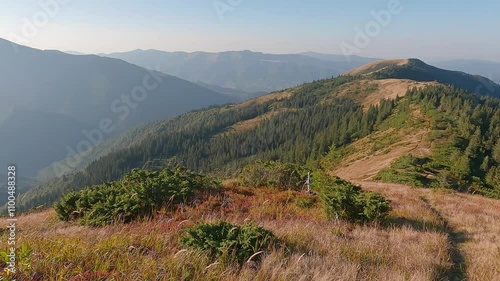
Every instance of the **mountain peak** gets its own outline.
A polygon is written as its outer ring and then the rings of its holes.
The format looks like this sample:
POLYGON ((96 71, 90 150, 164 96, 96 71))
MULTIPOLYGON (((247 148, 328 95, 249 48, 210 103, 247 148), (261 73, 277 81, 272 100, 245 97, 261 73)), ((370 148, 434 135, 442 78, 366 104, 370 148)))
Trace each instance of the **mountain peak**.
POLYGON ((388 60, 382 60, 374 61, 352 70, 344 73, 344 75, 362 75, 371 74, 375 72, 379 71, 388 67, 395 66, 400 66, 408 64, 411 61, 422 61, 415 59, 390 59, 388 60))
POLYGON ((350 71, 344 73, 344 75, 359 75, 368 76, 375 79, 406 79, 421 82, 430 82, 435 81, 444 84, 449 84, 478 95, 483 95, 500 97, 500 86, 489 79, 481 76, 468 74, 464 72, 445 70, 427 64, 421 60, 414 58, 404 59, 382 60, 369 63, 350 71))
POLYGON ((428 64, 421 60, 417 58, 409 58, 407 59, 409 63, 417 64, 428 65, 428 64))

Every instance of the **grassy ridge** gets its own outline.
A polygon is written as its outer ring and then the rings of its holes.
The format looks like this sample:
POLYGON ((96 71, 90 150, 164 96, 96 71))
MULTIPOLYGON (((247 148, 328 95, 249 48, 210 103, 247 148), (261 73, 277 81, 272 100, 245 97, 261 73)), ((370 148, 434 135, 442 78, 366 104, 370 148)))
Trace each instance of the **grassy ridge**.
POLYGON ((391 182, 403 183, 419 187, 425 186, 447 188, 479 193, 496 198, 500 198, 500 175, 498 168, 500 161, 500 143, 498 139, 500 132, 500 119, 499 100, 491 98, 481 99, 462 92, 440 87, 436 88, 431 87, 420 91, 410 91, 406 97, 408 103, 416 104, 424 115, 429 121, 430 130, 426 138, 432 145, 429 157, 417 157, 410 155, 405 155, 393 162, 390 168, 380 172, 375 179, 391 182))

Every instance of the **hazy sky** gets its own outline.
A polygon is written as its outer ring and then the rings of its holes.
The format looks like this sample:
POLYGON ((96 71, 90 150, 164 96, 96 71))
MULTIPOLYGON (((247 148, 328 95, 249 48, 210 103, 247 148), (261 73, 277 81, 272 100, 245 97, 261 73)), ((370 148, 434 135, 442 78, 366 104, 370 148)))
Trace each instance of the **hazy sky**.
POLYGON ((81 51, 87 53, 105 53, 138 49, 155 49, 171 51, 218 51, 246 49, 271 53, 294 53, 309 51, 342 54, 341 44, 355 47, 357 55, 382 58, 415 57, 429 60, 457 58, 473 58, 500 61, 500 38, 498 29, 500 25, 500 1, 488 1, 456 0, 452 1, 422 0, 400 0, 400 6, 392 11, 390 21, 376 23, 372 13, 388 9, 388 4, 398 0, 353 0, 345 1, 323 0, 157 0, 141 1, 123 0, 117 1, 77 0, 1 0, 0 5, 0 38, 15 39, 19 43, 37 48, 81 51), (363 31, 367 26, 371 28, 370 42, 361 44, 355 42, 356 28, 363 31), (43 9, 40 3, 49 3, 49 9, 43 9))

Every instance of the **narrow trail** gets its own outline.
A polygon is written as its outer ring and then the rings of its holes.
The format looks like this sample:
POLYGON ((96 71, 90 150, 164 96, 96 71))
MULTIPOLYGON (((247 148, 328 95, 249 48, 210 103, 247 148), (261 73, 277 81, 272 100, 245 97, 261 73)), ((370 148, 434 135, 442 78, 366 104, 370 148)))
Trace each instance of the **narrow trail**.
MULTIPOLYGON (((403 138, 400 142, 391 146, 391 151, 386 154, 379 154, 366 158, 359 159, 340 169, 337 169, 334 173, 342 178, 351 181, 368 189, 380 189, 382 184, 384 188, 408 188, 408 186, 400 184, 373 182, 372 177, 382 170, 389 167, 394 160, 403 155, 409 153, 418 157, 426 157, 430 155, 430 151, 432 147, 432 141, 427 141, 426 138, 430 131, 430 120, 427 120, 418 110, 413 114, 417 118, 425 121, 425 129, 416 132, 403 138), (412 146, 406 146, 402 143, 410 143, 412 146)), ((467 268, 464 257, 458 245, 465 241, 465 234, 456 230, 449 222, 449 221, 439 210, 439 206, 434 206, 428 198, 423 192, 416 191, 415 200, 420 200, 422 204, 440 223, 442 227, 439 231, 446 234, 449 245, 448 255, 451 260, 452 266, 446 269, 437 280, 443 280, 458 281, 467 280, 466 273, 467 268)))
POLYGON ((419 130, 410 135, 408 135, 396 143, 390 146, 390 151, 386 153, 376 153, 353 161, 335 170, 334 174, 342 178, 353 181, 368 181, 382 170, 386 168, 389 168, 392 162, 403 155, 410 153, 423 157, 429 154, 430 147, 425 144, 425 136, 428 134, 429 130, 419 130))
POLYGON ((464 257, 460 250, 458 245, 464 241, 464 234, 455 230, 449 223, 447 219, 431 204, 427 198, 420 196, 420 199, 427 207, 441 222, 444 227, 444 231, 448 234, 448 240, 450 244, 449 254, 454 265, 445 272, 443 277, 448 278, 447 280, 454 281, 458 281, 467 280, 466 275, 466 265, 464 257))
POLYGON ((413 114, 416 119, 424 121, 426 125, 422 128, 414 131, 409 134, 402 136, 399 141, 387 146, 388 152, 383 152, 379 151, 374 153, 368 151, 368 155, 343 164, 344 165, 338 168, 333 172, 338 176, 348 180, 369 181, 382 170, 390 167, 391 164, 398 158, 406 154, 411 154, 417 157, 428 157, 431 153, 432 141, 427 141, 426 138, 431 131, 431 125, 430 120, 426 119, 419 111, 415 111, 413 114))
MULTIPOLYGON (((421 201, 422 205, 432 213, 435 218, 440 221, 440 225, 442 226, 442 232, 446 234, 449 245, 449 250, 448 254, 453 265, 441 274, 438 279, 439 280, 460 281, 467 280, 466 273, 467 266, 466 265, 464 256, 459 248, 459 244, 465 241, 465 234, 454 229, 450 224, 447 218, 439 211, 439 207, 433 205, 425 195, 417 189, 411 189, 419 193, 415 194, 415 198, 421 201)), ((400 189, 408 188, 408 186, 401 184, 366 181, 358 181, 353 181, 353 182, 371 191, 379 189, 383 186, 386 188, 395 189, 402 188, 400 189)))

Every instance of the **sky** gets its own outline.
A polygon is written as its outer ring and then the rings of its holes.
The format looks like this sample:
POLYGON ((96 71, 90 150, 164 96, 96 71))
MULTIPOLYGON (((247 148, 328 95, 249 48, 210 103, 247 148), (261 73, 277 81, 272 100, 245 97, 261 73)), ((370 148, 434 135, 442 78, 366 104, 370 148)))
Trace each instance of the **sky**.
POLYGON ((0 37, 35 48, 78 51, 85 53, 106 53, 128 51, 138 49, 153 49, 169 51, 204 51, 215 52, 233 50, 248 50, 279 54, 312 51, 333 54, 353 54, 366 57, 389 58, 401 58, 414 57, 427 60, 466 59, 480 59, 500 62, 500 36, 498 36, 500 1, 474 1, 456 0, 452 1, 408 0, 351 0, 347 1, 317 0, 159 0, 140 1, 124 0, 119 1, 75 0, 2 0, 0 4, 0 37))

